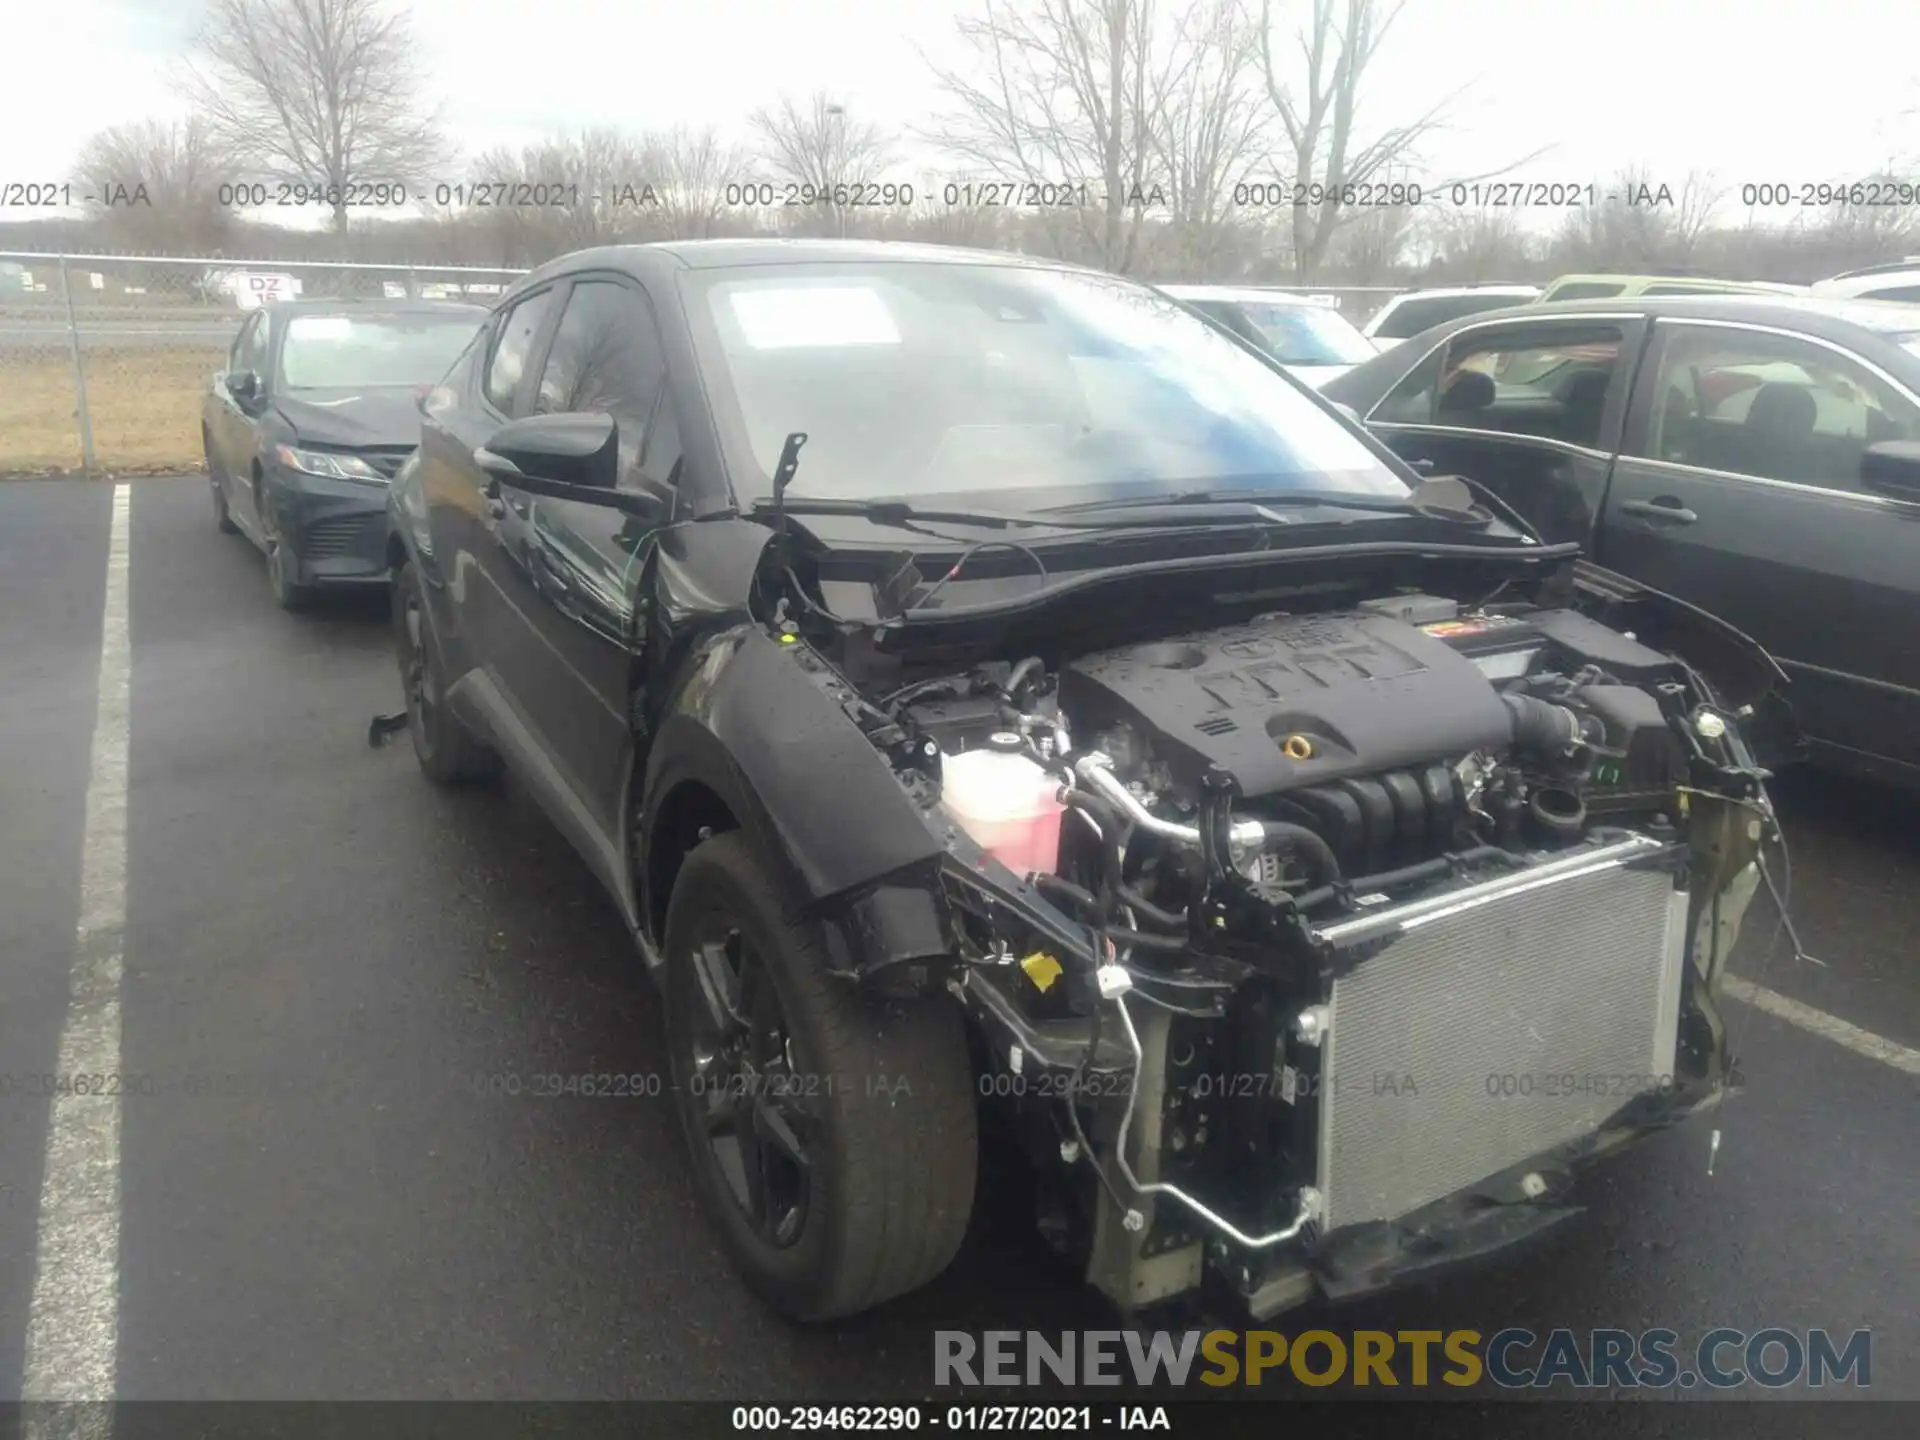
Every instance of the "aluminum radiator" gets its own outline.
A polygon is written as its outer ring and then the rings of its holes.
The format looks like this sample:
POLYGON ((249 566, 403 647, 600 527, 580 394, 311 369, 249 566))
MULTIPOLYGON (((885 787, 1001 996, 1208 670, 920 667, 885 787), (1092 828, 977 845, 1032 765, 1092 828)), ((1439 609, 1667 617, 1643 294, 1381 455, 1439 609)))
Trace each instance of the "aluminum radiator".
POLYGON ((1666 868, 1623 868, 1664 847, 1637 836, 1554 859, 1508 876, 1331 924, 1317 933, 1337 948, 1389 941, 1333 984, 1321 1061, 1318 1175, 1325 1229, 1374 1220, 1394 1219, 1593 1131, 1655 1078, 1673 1073, 1686 931, 1686 897, 1666 868))

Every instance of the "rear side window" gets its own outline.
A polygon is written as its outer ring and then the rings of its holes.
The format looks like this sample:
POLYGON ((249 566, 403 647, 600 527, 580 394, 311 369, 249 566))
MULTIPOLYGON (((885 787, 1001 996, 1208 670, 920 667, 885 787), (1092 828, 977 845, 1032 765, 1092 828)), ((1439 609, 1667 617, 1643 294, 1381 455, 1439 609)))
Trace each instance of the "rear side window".
POLYGON ((1880 289, 1864 292, 1860 298, 1874 300, 1920 303, 1920 284, 1880 289))
POLYGON ((500 411, 511 416, 515 397, 530 360, 533 346, 541 331, 554 292, 548 289, 519 302, 501 319, 483 387, 487 400, 500 411))
POLYGON ((1616 327, 1567 326, 1546 330, 1530 327, 1523 332, 1472 338, 1449 347, 1437 385, 1434 424, 1531 436, 1589 448, 1600 447, 1604 409, 1621 350, 1622 334, 1616 327))
POLYGON ((1658 396, 1639 450, 1650 458, 1722 472, 1845 491, 1855 490, 1866 446, 1883 441, 1920 439, 1920 410, 1859 362, 1825 346, 1789 337, 1714 327, 1661 327, 1664 332, 1651 394, 1658 396))

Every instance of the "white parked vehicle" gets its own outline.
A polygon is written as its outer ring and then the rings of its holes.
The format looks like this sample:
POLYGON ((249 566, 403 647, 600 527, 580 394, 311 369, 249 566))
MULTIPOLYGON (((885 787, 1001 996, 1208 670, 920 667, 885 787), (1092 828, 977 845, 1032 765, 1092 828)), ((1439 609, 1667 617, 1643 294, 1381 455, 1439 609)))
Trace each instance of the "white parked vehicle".
POLYGON ((1380 352, 1437 325, 1484 311, 1529 303, 1542 293, 1540 286, 1521 284, 1488 284, 1471 286, 1414 290, 1393 297, 1365 323, 1362 332, 1380 352))
POLYGON ((1920 303, 1920 256, 1911 256, 1901 260, 1849 271, 1817 283, 1809 288, 1812 294, 1826 297, 1920 303))
POLYGON ((1201 312, 1266 351, 1305 382, 1316 387, 1372 357, 1376 350, 1355 325, 1339 313, 1337 298, 1250 287, 1195 285, 1160 286, 1161 292, 1201 312))

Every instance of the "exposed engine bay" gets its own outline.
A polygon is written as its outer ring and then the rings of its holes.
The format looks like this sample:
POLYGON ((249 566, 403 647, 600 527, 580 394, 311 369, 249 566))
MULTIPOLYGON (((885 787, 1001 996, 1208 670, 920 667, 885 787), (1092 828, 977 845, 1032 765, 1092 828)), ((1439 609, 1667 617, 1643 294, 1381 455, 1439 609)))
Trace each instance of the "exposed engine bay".
POLYGON ((949 848, 942 882, 961 963, 947 982, 983 1036, 982 1095, 1009 1113, 1036 1173, 1040 1229, 1122 1308, 1133 1309, 1224 1285, 1257 1317, 1320 1294, 1359 1294, 1566 1219, 1574 1164, 1692 1112, 1722 1091, 1730 1070, 1712 990, 1758 872, 1765 794, 1732 715, 1687 664, 1571 608, 1400 593, 1044 658, 990 659, 886 685, 855 679, 874 739, 949 848))

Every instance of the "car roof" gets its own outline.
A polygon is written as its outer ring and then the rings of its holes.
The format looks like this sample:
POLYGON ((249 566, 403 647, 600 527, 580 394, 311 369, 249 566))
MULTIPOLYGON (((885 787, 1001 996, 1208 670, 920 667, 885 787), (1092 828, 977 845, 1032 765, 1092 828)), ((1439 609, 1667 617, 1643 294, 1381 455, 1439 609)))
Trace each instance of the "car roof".
POLYGON ((1908 256, 1898 260, 1888 261, 1840 272, 1821 283, 1920 270, 1920 256, 1908 256))
POLYGON ((1812 334, 1840 335, 1852 326, 1884 334, 1920 331, 1920 315, 1912 305, 1895 302, 1854 300, 1835 297, 1759 292, 1671 296, 1621 296, 1535 303, 1479 313, 1458 322, 1463 326, 1510 318, 1515 320, 1625 314, 1678 319, 1744 319, 1759 323, 1770 322, 1803 329, 1812 334))
POLYGON ((1837 297, 1855 296, 1864 292, 1895 286, 1920 284, 1920 265, 1876 267, 1868 271, 1847 273, 1818 282, 1810 288, 1813 295, 1837 297))
POLYGON ((1271 303, 1317 309, 1334 308, 1327 303, 1311 294, 1251 286, 1243 287, 1212 285, 1167 284, 1156 287, 1164 293, 1177 299, 1214 299, 1237 303, 1271 303))
POLYGON ((1752 293, 1798 293, 1804 288, 1775 282, 1731 279, 1713 276, 1670 274, 1642 274, 1597 272, 1568 274, 1555 277, 1544 289, 1548 291, 1567 283, 1615 283, 1630 287, 1659 285, 1696 286, 1709 293, 1717 287, 1742 287, 1752 293))
POLYGON ((1488 294, 1536 295, 1543 293, 1544 286, 1524 283, 1489 283, 1454 287, 1436 287, 1407 291, 1389 297, 1388 304, 1427 298, 1450 298, 1488 294))
POLYGON ((372 297, 326 298, 275 301, 264 307, 277 314, 349 315, 357 311, 376 311, 383 314, 400 313, 440 314, 464 311, 482 317, 489 312, 489 306, 464 301, 411 299, 385 300, 372 297))
POLYGON ((644 278, 658 278, 671 271, 848 263, 984 264, 1000 267, 1102 273, 1083 266, 1012 252, 904 242, 822 239, 777 239, 750 237, 658 242, 600 247, 573 252, 550 260, 518 281, 516 291, 556 275, 584 269, 618 270, 644 278))

